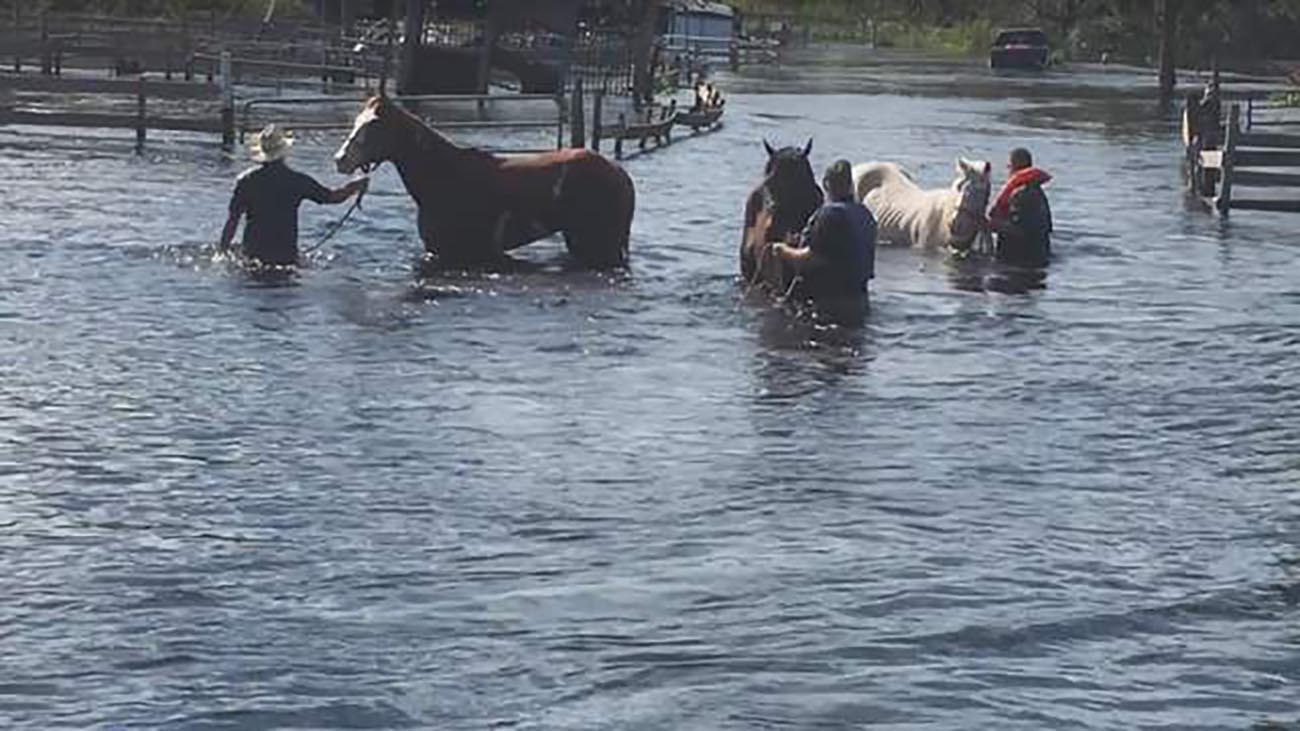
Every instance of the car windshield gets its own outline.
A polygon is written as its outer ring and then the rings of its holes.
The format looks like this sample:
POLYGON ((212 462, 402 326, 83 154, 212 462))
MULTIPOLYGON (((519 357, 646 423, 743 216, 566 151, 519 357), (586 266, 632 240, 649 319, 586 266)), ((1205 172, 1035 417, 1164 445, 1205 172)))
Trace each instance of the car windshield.
POLYGON ((1031 30, 1020 30, 1016 31, 1004 31, 998 35, 995 44, 999 46, 1014 45, 1020 45, 1043 46, 1047 45, 1047 40, 1043 31, 1031 30))

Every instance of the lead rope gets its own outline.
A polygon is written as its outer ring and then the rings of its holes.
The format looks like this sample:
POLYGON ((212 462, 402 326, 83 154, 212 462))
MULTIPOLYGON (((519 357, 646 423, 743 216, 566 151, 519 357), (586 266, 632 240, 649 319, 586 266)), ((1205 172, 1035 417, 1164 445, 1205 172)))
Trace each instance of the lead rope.
POLYGON ((337 234, 342 227, 350 218, 355 211, 360 208, 363 199, 365 194, 361 193, 356 196, 354 201, 347 211, 339 220, 332 224, 330 228, 319 240, 309 247, 302 249, 302 254, 305 255, 313 253, 319 249, 337 234))
MULTIPOLYGON (((344 224, 350 219, 354 212, 361 207, 362 201, 365 196, 365 191, 358 194, 349 208, 341 218, 331 226, 323 236, 311 246, 301 250, 301 255, 307 255, 313 253, 319 249, 339 232, 344 224)), ((369 165, 365 165, 362 169, 368 176, 373 166, 369 165)))

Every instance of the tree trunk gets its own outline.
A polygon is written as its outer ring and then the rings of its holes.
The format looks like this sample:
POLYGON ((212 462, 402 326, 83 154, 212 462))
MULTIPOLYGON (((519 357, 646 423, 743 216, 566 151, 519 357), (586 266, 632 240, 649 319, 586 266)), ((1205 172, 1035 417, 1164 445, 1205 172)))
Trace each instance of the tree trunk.
POLYGON ((399 93, 405 93, 414 77, 416 64, 418 63, 419 52, 422 42, 425 14, 425 0, 407 0, 404 26, 403 30, 404 35, 399 68, 398 81, 398 87, 399 93))
POLYGON ((1175 39, 1177 20, 1180 0, 1157 0, 1157 26, 1159 34, 1159 94, 1162 102, 1167 102, 1173 99, 1176 83, 1176 54, 1175 39))
POLYGON ((644 101, 653 99, 654 91, 654 54, 659 6, 658 0, 640 0, 634 16, 636 23, 636 29, 632 44, 633 66, 633 89, 634 101, 638 106, 644 101))
POLYGON ((502 20, 499 15, 489 10, 485 22, 483 36, 483 45, 480 50, 476 78, 476 94, 488 94, 491 77, 492 57, 501 32, 502 20))
POLYGON ((356 5, 356 0, 340 0, 340 22, 342 33, 349 38, 355 35, 356 5))

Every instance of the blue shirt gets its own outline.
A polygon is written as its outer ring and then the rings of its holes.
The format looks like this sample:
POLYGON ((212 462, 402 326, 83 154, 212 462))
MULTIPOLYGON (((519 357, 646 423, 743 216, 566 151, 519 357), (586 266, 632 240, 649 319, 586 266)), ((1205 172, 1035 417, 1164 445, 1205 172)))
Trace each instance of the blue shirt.
POLYGON ((803 234, 803 241, 811 250, 817 260, 806 276, 812 295, 832 295, 859 294, 865 291, 869 280, 874 278, 874 262, 877 234, 877 223, 868 209, 860 203, 850 199, 825 203, 811 218, 803 234))
POLYGON ((247 218, 243 241, 244 254, 268 264, 287 265, 297 263, 298 209, 302 200, 311 200, 317 203, 329 203, 330 191, 308 175, 291 170, 283 161, 268 162, 243 173, 238 179, 230 205, 231 214, 245 214, 247 218))

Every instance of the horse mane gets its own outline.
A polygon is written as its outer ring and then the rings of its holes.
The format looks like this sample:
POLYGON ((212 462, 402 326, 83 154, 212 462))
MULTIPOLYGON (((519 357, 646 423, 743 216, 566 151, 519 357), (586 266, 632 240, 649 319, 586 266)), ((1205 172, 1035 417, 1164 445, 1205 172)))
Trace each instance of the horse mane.
POLYGON ((441 149, 453 152, 460 159, 480 163, 493 164, 498 159, 495 155, 473 146, 459 145, 443 134, 405 107, 393 101, 385 101, 386 112, 396 112, 396 117, 410 132, 417 150, 431 152, 441 149))

